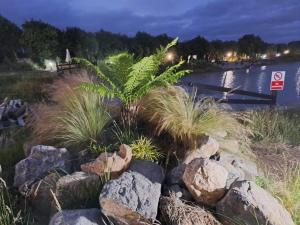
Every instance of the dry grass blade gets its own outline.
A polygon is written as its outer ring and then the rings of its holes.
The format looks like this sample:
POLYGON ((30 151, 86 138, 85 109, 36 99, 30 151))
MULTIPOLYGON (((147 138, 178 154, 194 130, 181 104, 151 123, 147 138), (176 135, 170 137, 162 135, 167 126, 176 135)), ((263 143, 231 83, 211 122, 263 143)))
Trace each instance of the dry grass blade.
POLYGON ((160 200, 160 209, 162 217, 162 220, 168 224, 169 225, 195 225, 193 224, 202 225, 221 225, 221 223, 217 221, 211 213, 198 206, 190 204, 186 204, 179 199, 173 194, 172 193, 170 197, 162 197, 160 200))

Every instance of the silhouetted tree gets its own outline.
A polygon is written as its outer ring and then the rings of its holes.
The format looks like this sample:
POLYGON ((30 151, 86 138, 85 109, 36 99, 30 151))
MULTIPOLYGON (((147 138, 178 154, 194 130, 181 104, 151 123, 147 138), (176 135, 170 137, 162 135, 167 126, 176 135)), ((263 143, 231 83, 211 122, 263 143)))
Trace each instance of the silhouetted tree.
POLYGON ((59 55, 61 47, 60 45, 61 41, 61 31, 57 28, 47 23, 39 21, 32 20, 26 22, 22 25, 23 31, 21 41, 31 52, 31 57, 35 62, 43 63, 43 59, 55 59, 59 55))
POLYGON ((245 35, 241 38, 238 41, 238 50, 239 54, 245 54, 253 58, 253 57, 255 58, 258 53, 262 53, 266 51, 267 46, 265 42, 258 36, 256 36, 252 34, 249 34, 245 35))
POLYGON ((20 49, 20 45, 19 40, 21 36, 22 32, 20 28, 13 23, 8 20, 0 15, 0 62, 4 62, 3 61, 6 56, 9 60, 15 60, 16 52, 20 49))

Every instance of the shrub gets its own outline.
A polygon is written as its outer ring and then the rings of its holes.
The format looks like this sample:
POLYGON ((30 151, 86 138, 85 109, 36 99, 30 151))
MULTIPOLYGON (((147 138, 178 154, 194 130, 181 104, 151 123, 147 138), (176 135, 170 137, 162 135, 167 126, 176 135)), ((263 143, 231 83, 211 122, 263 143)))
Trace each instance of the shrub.
POLYGON ((262 141, 262 140, 271 142, 293 144, 300 144, 300 118, 298 113, 293 113, 276 111, 272 110, 264 110, 254 111, 255 110, 247 112, 247 113, 251 122, 248 124, 253 134, 253 141, 262 141))
POLYGON ((73 145, 78 145, 87 144, 98 139, 106 125, 108 125, 111 120, 110 116, 106 111, 106 107, 101 97, 95 93, 85 91, 77 87, 83 81, 89 79, 85 76, 77 77, 70 77, 56 81, 50 88, 52 89, 51 94, 51 98, 56 104, 39 104, 37 111, 37 116, 32 123, 34 136, 43 141, 50 141, 54 139, 58 140, 60 143, 68 146, 73 145))
POLYGON ((230 135, 239 139, 247 140, 247 131, 237 120, 234 114, 217 108, 213 101, 208 99, 204 99, 197 101, 195 92, 188 94, 182 87, 169 87, 164 89, 156 89, 151 92, 141 100, 142 109, 140 114, 143 119, 149 121, 155 125, 157 134, 161 134, 163 132, 167 132, 172 136, 174 140, 181 142, 184 146, 186 150, 193 150, 200 146, 198 145, 202 135, 210 135, 215 138, 217 131, 226 131, 230 135))
POLYGON ((130 145, 132 149, 133 155, 133 156, 135 159, 144 160, 155 161, 159 159, 162 155, 159 151, 155 145, 153 145, 151 139, 141 136, 140 138, 136 140, 130 145))

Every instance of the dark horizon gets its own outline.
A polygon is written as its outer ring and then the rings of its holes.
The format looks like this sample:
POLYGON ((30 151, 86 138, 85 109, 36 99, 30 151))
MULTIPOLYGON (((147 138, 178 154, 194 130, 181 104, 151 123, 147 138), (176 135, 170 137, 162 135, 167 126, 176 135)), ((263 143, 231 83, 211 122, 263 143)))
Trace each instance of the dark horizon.
POLYGON ((202 36, 211 41, 217 39, 225 41, 232 40, 236 40, 245 34, 254 34, 259 36, 265 41, 269 43, 286 43, 300 40, 300 1, 294 0, 289 0, 284 2, 277 0, 256 0, 249 2, 245 0, 205 0, 200 3, 194 0, 188 0, 184 2, 175 2, 171 0, 167 0, 163 2, 156 0, 150 2, 144 3, 138 0, 131 0, 129 5, 127 4, 129 0, 111 0, 110 4, 104 1, 88 0, 84 1, 76 0, 71 1, 67 0, 62 3, 58 0, 49 1, 43 0, 22 1, 20 0, 2 0, 0 4, 0 14, 20 26, 28 19, 41 20, 61 29, 68 27, 78 27, 84 30, 92 32, 98 31, 102 29, 115 33, 124 34, 132 37, 139 31, 148 33, 152 35, 157 35, 165 33, 172 37, 178 36, 182 41, 189 40, 198 36, 202 36))

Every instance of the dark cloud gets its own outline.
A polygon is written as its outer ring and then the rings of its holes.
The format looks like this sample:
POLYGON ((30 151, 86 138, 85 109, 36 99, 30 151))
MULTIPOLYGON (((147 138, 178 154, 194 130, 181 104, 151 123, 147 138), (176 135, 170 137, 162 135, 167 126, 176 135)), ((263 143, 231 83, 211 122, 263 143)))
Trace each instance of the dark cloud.
POLYGON ((145 31, 154 34, 167 33, 173 36, 178 36, 183 39, 189 39, 199 35, 205 36, 209 39, 221 39, 225 40, 236 39, 246 33, 253 33, 259 35, 264 39, 270 42, 286 42, 300 39, 300 0, 225 0, 204 0, 200 1, 194 0, 177 1, 173 0, 112 0, 108 1, 92 0, 54 0, 50 1, 42 0, 32 0, 28 1, 20 0, 1 0, 0 5, 0 13, 20 25, 24 20, 33 18, 43 20, 61 28, 68 26, 78 26, 90 31, 95 31, 101 28, 115 32, 133 35, 138 31, 145 31))

